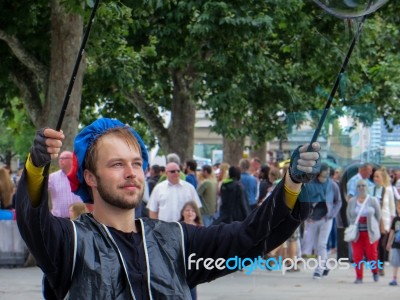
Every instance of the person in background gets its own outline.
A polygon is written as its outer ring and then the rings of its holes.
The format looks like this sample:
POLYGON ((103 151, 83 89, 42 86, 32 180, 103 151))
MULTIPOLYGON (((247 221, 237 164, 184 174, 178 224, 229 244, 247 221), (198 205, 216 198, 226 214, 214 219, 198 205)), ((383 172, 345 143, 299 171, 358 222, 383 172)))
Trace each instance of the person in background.
POLYGON ((197 169, 197 162, 194 160, 189 160, 186 162, 185 173, 186 177, 186 181, 193 185, 193 186, 196 190, 198 186, 197 173, 196 175, 197 169))
MULTIPOLYGON (((179 221, 188 224, 196 226, 201 226, 203 225, 201 216, 200 211, 195 201, 188 201, 183 207, 181 211, 181 217, 179 221)), ((197 292, 196 287, 193 287, 190 291, 192 299, 192 300, 196 300, 197 298, 197 292)))
POLYGON ((152 191, 159 180, 161 175, 161 168, 159 165, 155 164, 151 166, 150 171, 150 175, 147 180, 148 184, 149 191, 149 195, 151 195, 152 191))
MULTIPOLYGON (((166 157, 166 162, 167 166, 169 163, 175 163, 179 166, 179 170, 181 170, 181 162, 180 157, 175 153, 169 153, 166 157)), ((166 180, 167 179, 165 170, 161 169, 159 183, 166 180)), ((180 178, 181 180, 185 180, 185 174, 181 171, 180 172, 180 178)))
MULTIPOLYGON (((378 251, 377 249, 380 237, 380 229, 379 224, 381 216, 380 204, 376 198, 368 194, 368 182, 362 179, 357 181, 356 188, 357 190, 356 195, 349 200, 346 211, 349 224, 354 224, 358 214, 361 210, 358 226, 359 234, 357 239, 351 243, 356 276, 355 284, 359 284, 363 283, 363 272, 364 264, 360 263, 364 258, 365 254, 367 261, 376 263, 378 260, 378 251)), ((371 269, 375 283, 379 280, 378 266, 377 268, 371 269)))
POLYGON ((279 168, 273 167, 271 167, 269 171, 268 176, 269 182, 273 183, 272 184, 267 190, 267 198, 269 195, 279 183, 282 179, 282 174, 279 168))
POLYGON ((395 169, 394 172, 394 177, 393 182, 394 182, 393 184, 398 191, 400 195, 400 169, 395 169))
POLYGON ((158 183, 153 190, 147 205, 147 209, 149 210, 149 217, 153 219, 158 219, 164 221, 170 222, 179 220, 180 212, 181 209, 186 202, 194 200, 200 208, 202 206, 197 192, 192 185, 184 180, 180 179, 180 170, 178 164, 172 162, 167 164, 166 171, 167 180, 158 183))
POLYGON ((374 183, 370 180, 370 178, 373 172, 373 168, 371 164, 369 163, 364 163, 360 165, 358 169, 358 173, 349 179, 347 183, 347 201, 351 198, 357 195, 357 183, 360 179, 365 180, 365 181, 368 187, 367 192, 367 193, 371 194, 374 187, 374 183))
MULTIPOLYGON (((332 222, 332 227, 328 240, 327 248, 330 253, 336 253, 337 251, 337 220, 338 218, 341 225, 342 223, 340 213, 342 207, 341 207, 339 211, 333 219, 332 222)), ((339 189, 339 195, 340 193, 340 181, 342 174, 342 169, 340 168, 330 168, 330 175, 332 182, 336 184, 339 189)), ((342 202, 342 206, 343 206, 343 200, 342 202)))
POLYGON ((228 163, 224 163, 224 162, 219 164, 219 167, 216 173, 217 185, 217 211, 215 215, 215 218, 216 220, 219 216, 221 203, 221 187, 223 183, 223 181, 229 177, 228 171, 230 166, 228 163))
POLYGON ((240 181, 242 184, 245 192, 246 192, 248 203, 249 201, 250 209, 253 210, 257 205, 257 189, 258 183, 257 178, 256 178, 249 173, 250 163, 251 162, 247 159, 241 159, 239 162, 239 167, 241 172, 240 181))
POLYGON ((11 179, 10 174, 8 169, 4 168, 0 168, 0 208, 3 209, 12 209, 12 199, 14 192, 14 186, 11 179))
POLYGON ((50 174, 49 179, 49 191, 51 202, 51 213, 55 216, 69 218, 69 206, 73 203, 78 202, 82 202, 81 198, 73 193, 71 190, 70 182, 69 181, 67 175, 70 171, 72 167, 73 153, 70 151, 63 151, 60 155, 58 160, 59 170, 50 174))
POLYGON ((88 213, 89 211, 85 203, 81 202, 74 202, 76 203, 72 203, 69 207, 69 216, 70 220, 75 220, 79 218, 81 214, 88 213))
POLYGON ((333 167, 331 170, 331 176, 332 180, 333 180, 338 184, 339 184, 342 177, 342 172, 343 172, 342 168, 339 167, 335 169, 333 167))
POLYGON ((218 169, 219 171, 219 168, 221 164, 222 163, 218 162, 212 165, 213 172, 215 175, 218 169))
POLYGON ((393 274, 392 281, 389 282, 389 285, 394 286, 398 286, 397 280, 397 276, 400 265, 400 201, 396 201, 396 206, 397 216, 395 216, 392 222, 389 235, 387 246, 387 251, 390 251, 391 256, 390 258, 390 262, 393 269, 393 274))
POLYGON ((327 258, 327 246, 329 235, 332 229, 333 219, 339 211, 342 205, 342 201, 339 188, 335 182, 330 177, 330 171, 329 166, 325 163, 321 163, 320 173, 316 176, 318 177, 304 187, 304 192, 307 198, 310 202, 313 208, 311 214, 304 224, 304 230, 302 248, 302 253, 305 255, 311 255, 313 248, 318 258, 319 263, 313 274, 313 279, 321 279, 321 277, 328 275, 329 271, 326 265, 327 258))
POLYGON ((224 223, 228 224, 237 221, 242 221, 248 216, 250 212, 250 208, 245 191, 240 181, 241 175, 241 170, 235 166, 230 166, 228 172, 229 178, 224 180, 220 190, 221 202, 219 216, 214 222, 213 224, 217 224, 224 223))
POLYGON ((228 163, 224 163, 224 162, 220 164, 218 169, 219 171, 217 175, 218 189, 218 196, 220 193, 220 189, 223 182, 223 181, 229 177, 229 173, 228 172, 230 166, 228 163))
POLYGON ((188 201, 190 202, 186 202, 182 208, 180 213, 181 217, 180 217, 179 221, 184 223, 193 225, 198 226, 202 226, 203 224, 201 216, 200 210, 195 201, 188 201))
POLYGON ((202 204, 201 211, 201 215, 203 222, 204 226, 210 226, 214 220, 215 215, 217 207, 217 181, 213 173, 212 167, 209 165, 202 165, 202 175, 204 179, 197 188, 197 192, 200 198, 202 204))
MULTIPOLYGON (((390 183, 390 178, 385 168, 378 168, 374 173, 373 178, 375 185, 372 195, 377 198, 380 204, 381 210, 380 230, 381 234, 380 240, 378 244, 378 257, 380 261, 384 262, 388 261, 388 251, 386 250, 387 242, 388 237, 393 218, 396 216, 396 212, 394 196, 392 186, 390 183)), ((379 271, 380 276, 384 276, 384 263, 379 271)))
POLYGON ((269 177, 270 167, 266 165, 265 165, 261 167, 259 174, 259 190, 257 202, 259 204, 261 204, 267 196, 269 188, 272 186, 272 182, 270 182, 269 177))
POLYGON ((165 166, 160 166, 160 177, 165 176, 166 175, 165 166))
POLYGON ((257 178, 258 180, 260 173, 260 172, 262 165, 261 159, 258 157, 253 157, 250 161, 250 166, 249 170, 250 174, 257 178))

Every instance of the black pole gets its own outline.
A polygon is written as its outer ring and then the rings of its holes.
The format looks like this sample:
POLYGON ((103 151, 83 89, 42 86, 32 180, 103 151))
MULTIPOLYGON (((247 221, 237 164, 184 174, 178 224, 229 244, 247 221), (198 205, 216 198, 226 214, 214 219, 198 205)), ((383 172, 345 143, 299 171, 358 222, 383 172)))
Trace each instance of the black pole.
MULTIPOLYGON (((58 120, 56 127, 56 131, 60 131, 61 127, 64 117, 69 101, 72 90, 80 64, 83 54, 93 22, 100 0, 96 0, 92 10, 86 30, 84 34, 78 54, 73 70, 67 90, 64 98, 62 108, 58 120)), ((50 163, 45 166, 43 172, 43 176, 47 176, 50 168, 50 163)))
POLYGON ((316 129, 314 133, 309 146, 308 151, 312 151, 312 144, 317 140, 322 127, 329 110, 333 101, 335 95, 339 86, 341 79, 346 69, 348 63, 353 51, 357 41, 359 39, 365 19, 367 18, 365 14, 362 18, 360 23, 354 36, 351 44, 345 58, 343 62, 339 73, 334 84, 323 112, 316 129))
POLYGON ((93 22, 99 3, 100 0, 96 0, 95 4, 94 4, 88 24, 84 35, 81 44, 75 64, 70 80, 64 99, 62 107, 56 127, 56 131, 60 131, 61 127, 64 117, 69 101, 79 67, 88 38, 93 22))

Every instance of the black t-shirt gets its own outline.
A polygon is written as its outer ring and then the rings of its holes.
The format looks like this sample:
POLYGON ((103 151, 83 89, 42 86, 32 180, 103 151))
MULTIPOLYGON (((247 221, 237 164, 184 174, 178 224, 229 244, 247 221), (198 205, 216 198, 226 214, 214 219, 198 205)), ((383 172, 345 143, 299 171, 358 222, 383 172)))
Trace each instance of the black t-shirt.
POLYGON ((134 232, 126 233, 111 227, 108 227, 123 257, 126 258, 131 257, 131 259, 125 259, 125 263, 127 268, 128 276, 132 286, 136 299, 144 300, 149 299, 147 284, 147 273, 145 256, 142 236, 141 232, 135 233, 134 232))
POLYGON ((394 231, 394 237, 392 245, 392 248, 400 249, 400 217, 398 216, 396 216, 393 220, 392 222, 391 229, 392 230, 394 231))

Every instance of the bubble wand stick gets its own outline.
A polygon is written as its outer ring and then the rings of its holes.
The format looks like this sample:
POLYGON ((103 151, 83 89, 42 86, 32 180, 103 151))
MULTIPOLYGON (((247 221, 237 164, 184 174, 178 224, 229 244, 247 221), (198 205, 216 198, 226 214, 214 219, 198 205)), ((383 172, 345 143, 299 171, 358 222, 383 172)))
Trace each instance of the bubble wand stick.
MULTIPOLYGON (((344 18, 351 18, 358 17, 362 16, 362 18, 347 53, 337 77, 326 104, 320 119, 317 127, 313 135, 309 146, 308 151, 312 151, 312 144, 317 140, 324 122, 331 106, 335 95, 339 86, 342 77, 345 71, 357 41, 359 39, 367 14, 368 14, 376 10, 381 6, 389 0, 383 0, 379 1, 369 0, 363 13, 359 12, 353 15, 344 14, 336 11, 324 4, 319 1, 315 0, 313 1, 328 12, 336 16, 344 18)), ((357 7, 358 5, 356 1, 350 0, 344 0, 344 5, 351 7, 357 7)))

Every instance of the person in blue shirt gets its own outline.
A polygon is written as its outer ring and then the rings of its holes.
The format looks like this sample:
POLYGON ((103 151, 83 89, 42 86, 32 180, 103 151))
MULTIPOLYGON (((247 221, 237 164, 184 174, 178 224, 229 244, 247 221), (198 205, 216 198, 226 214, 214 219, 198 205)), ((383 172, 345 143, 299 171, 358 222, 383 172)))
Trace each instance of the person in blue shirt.
POLYGON ((251 211, 253 209, 257 206, 258 183, 256 178, 249 173, 250 165, 250 161, 247 159, 241 159, 239 162, 239 167, 241 171, 241 176, 240 180, 243 186, 247 196, 251 211))
POLYGON ((197 162, 194 160, 190 160, 186 162, 185 173, 186 177, 186 181, 193 185, 195 189, 197 189, 198 183, 197 177, 196 174, 197 166, 197 162))

